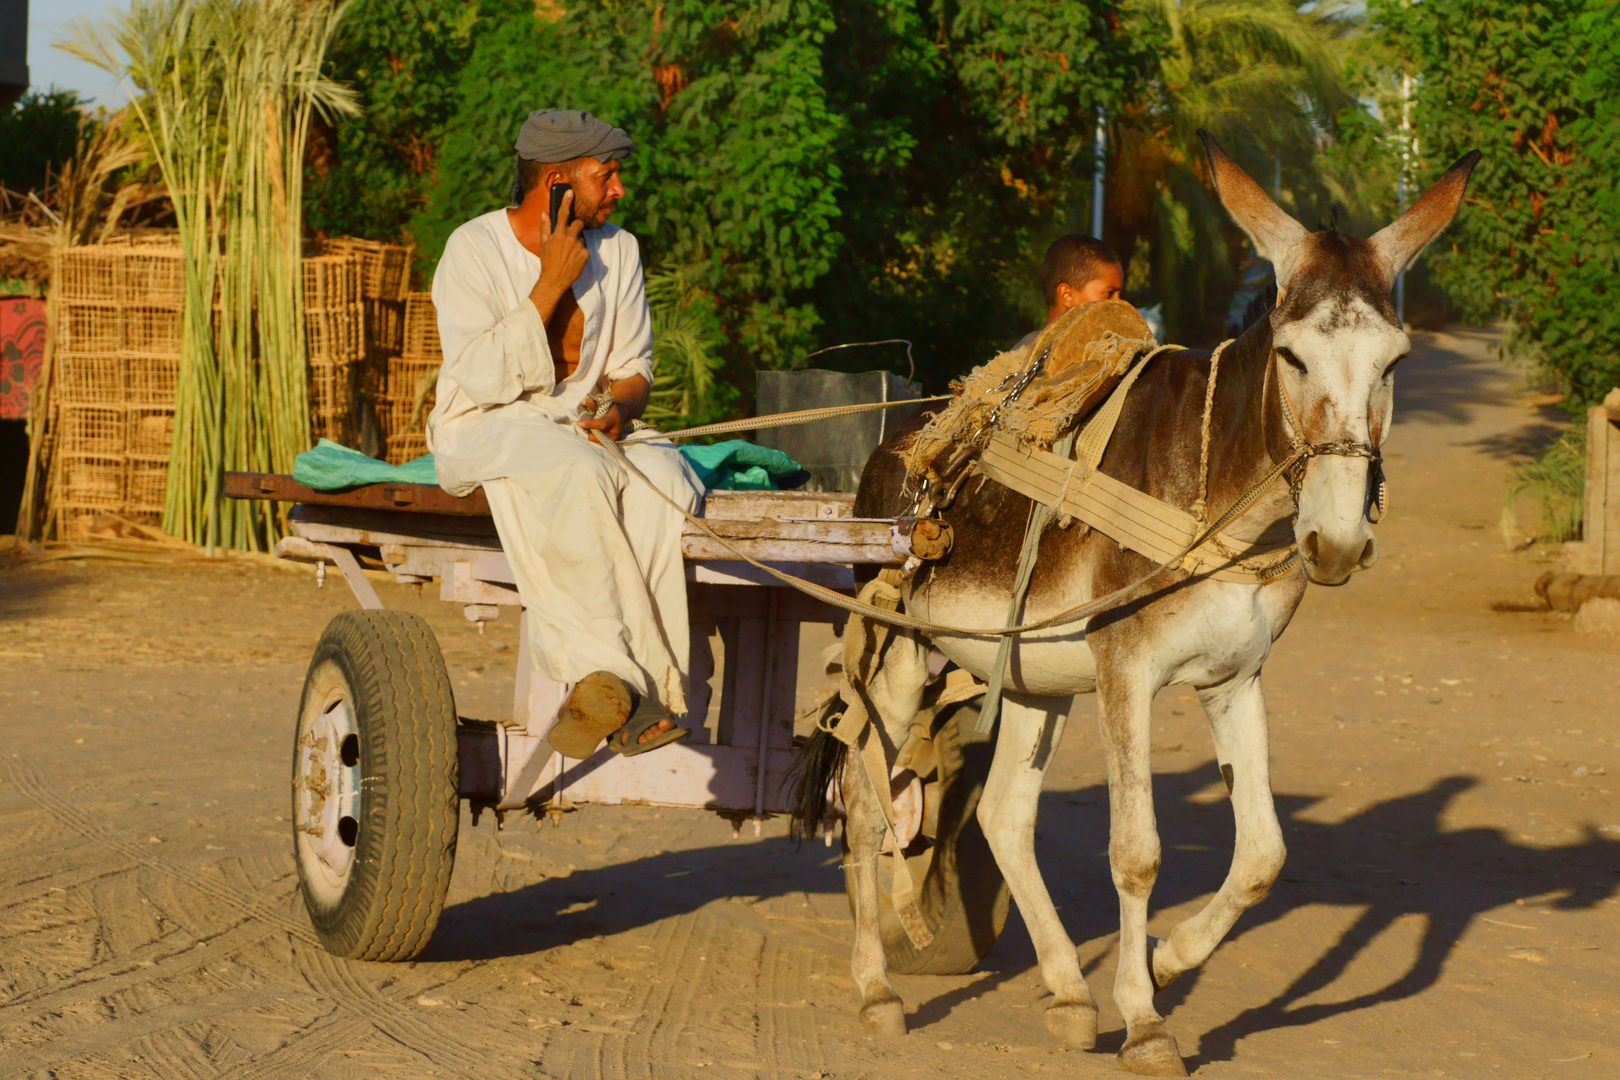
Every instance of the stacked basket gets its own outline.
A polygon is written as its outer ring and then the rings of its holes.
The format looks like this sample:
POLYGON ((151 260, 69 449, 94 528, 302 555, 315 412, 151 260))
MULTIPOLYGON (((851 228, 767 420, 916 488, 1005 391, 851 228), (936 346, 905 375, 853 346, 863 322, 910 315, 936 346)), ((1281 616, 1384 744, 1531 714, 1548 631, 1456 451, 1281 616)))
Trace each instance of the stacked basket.
POLYGON ((380 413, 388 363, 402 353, 404 310, 414 249, 410 247, 363 240, 351 237, 321 239, 316 245, 317 253, 324 256, 350 256, 357 261, 359 268, 359 286, 363 318, 363 354, 355 373, 355 391, 358 397, 380 413))
POLYGON ((377 412, 386 447, 386 459, 393 464, 402 464, 427 452, 424 428, 425 418, 434 406, 436 381, 442 359, 435 308, 428 293, 409 293, 404 302, 402 341, 400 355, 388 359, 384 372, 382 389, 377 399, 377 412))
POLYGON ((306 352, 308 359, 308 392, 313 436, 328 438, 348 446, 353 444, 359 364, 365 355, 364 338, 365 319, 361 296, 361 261, 349 252, 306 257, 303 262, 306 352))
POLYGON ((57 253, 53 274, 56 310, 53 395, 58 503, 69 526, 98 512, 111 512, 154 524, 162 512, 180 358, 183 288, 181 253, 173 247, 123 244, 66 249, 57 253))

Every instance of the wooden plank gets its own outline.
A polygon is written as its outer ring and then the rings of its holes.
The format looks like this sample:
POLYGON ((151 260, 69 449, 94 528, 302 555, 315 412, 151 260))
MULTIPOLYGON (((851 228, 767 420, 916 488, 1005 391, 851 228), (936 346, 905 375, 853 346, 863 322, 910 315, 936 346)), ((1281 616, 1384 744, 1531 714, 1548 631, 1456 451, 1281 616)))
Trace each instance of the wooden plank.
POLYGON ((730 543, 729 548, 688 526, 682 538, 682 554, 688 559, 736 559, 738 551, 747 556, 764 562, 793 562, 895 564, 901 561, 890 546, 892 522, 885 520, 830 519, 810 521, 709 521, 710 529, 730 543))
POLYGON ((1592 565, 1583 569, 1599 574, 1610 572, 1607 563, 1607 516, 1605 509, 1609 501, 1608 485, 1611 478, 1608 468, 1607 441, 1611 428, 1605 408, 1601 405, 1589 407, 1587 422, 1587 446, 1583 524, 1583 540, 1590 550, 1592 565))
POLYGON ((1602 538, 1599 574, 1620 574, 1620 418, 1615 415, 1620 408, 1606 403, 1601 442, 1596 447, 1589 445, 1588 458, 1600 460, 1604 472, 1603 493, 1604 501, 1600 509, 1602 538))
POLYGON ((439 514, 467 517, 488 517, 490 511, 482 488, 465 497, 452 496, 437 485, 394 482, 366 485, 341 491, 320 491, 295 482, 290 476, 265 473, 227 472, 224 477, 223 491, 226 497, 253 500, 272 500, 298 503, 439 514))
POLYGON ((803 519, 832 519, 853 517, 854 493, 781 491, 711 491, 705 498, 703 516, 708 520, 803 519))
MULTIPOLYGON (((585 762, 555 758, 547 769, 561 763, 564 767, 561 783, 565 803, 575 804, 640 805, 721 810, 754 810, 760 754, 757 747, 691 744, 682 740, 645 755, 626 757, 601 750, 585 762)), ((795 763, 791 750, 770 749, 765 752, 765 812, 778 813, 788 811, 784 783, 795 763)), ((544 801, 556 788, 555 778, 551 783, 542 782, 535 794, 544 801)))

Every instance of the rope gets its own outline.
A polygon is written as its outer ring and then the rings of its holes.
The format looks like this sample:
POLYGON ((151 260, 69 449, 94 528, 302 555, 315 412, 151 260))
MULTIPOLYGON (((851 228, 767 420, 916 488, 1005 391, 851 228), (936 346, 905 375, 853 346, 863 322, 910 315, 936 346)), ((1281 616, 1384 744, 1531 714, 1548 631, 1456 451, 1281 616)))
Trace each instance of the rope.
POLYGON ((1211 436, 1212 418, 1220 360, 1227 346, 1233 342, 1231 338, 1217 346, 1211 357, 1201 429, 1201 443, 1199 481, 1199 494, 1192 508, 1193 515, 1202 523, 1207 514, 1208 478, 1208 462, 1211 436))
POLYGON ((953 395, 947 394, 924 398, 864 403, 787 412, 768 416, 725 421, 662 433, 647 427, 640 429, 620 440, 626 444, 646 441, 687 439, 716 434, 767 429, 805 424, 819 420, 893 408, 905 405, 920 405, 950 400, 953 395))

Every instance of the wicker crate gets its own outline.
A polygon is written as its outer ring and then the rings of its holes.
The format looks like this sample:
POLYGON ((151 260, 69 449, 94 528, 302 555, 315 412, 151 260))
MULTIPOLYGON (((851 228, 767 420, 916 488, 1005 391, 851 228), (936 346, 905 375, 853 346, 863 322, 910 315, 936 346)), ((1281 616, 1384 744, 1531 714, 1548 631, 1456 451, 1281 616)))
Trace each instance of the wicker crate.
POLYGON ((128 460, 126 506, 130 512, 145 514, 161 514, 163 509, 169 463, 166 456, 131 456, 128 460))
POLYGON ((102 246, 87 246, 60 250, 54 262, 51 288, 60 300, 114 302, 122 298, 124 287, 123 274, 125 249, 102 246))
POLYGON ((64 404, 119 405, 127 401, 123 363, 117 356, 60 353, 55 359, 52 392, 57 401, 64 404))
POLYGON ((180 363, 179 356, 129 356, 123 360, 124 398, 127 403, 138 406, 165 405, 172 406, 176 400, 180 363))
POLYGON ((414 248, 349 237, 337 237, 320 241, 319 254, 330 256, 351 256, 359 263, 361 296, 370 301, 382 300, 399 301, 403 298, 408 287, 410 266, 414 248))
POLYGON ((184 301, 184 259, 180 248, 139 245, 131 247, 124 257, 125 300, 135 304, 180 308, 184 301))
POLYGON ((364 321, 363 310, 358 303, 336 309, 305 309, 306 353, 311 363, 353 363, 361 359, 365 353, 363 334, 364 321))
POLYGON ((308 403, 312 417, 323 419, 336 417, 347 418, 354 412, 355 401, 354 388, 354 365, 311 362, 308 371, 308 403))
POLYGON ((182 312, 177 308, 130 306, 123 309, 123 348, 125 352, 152 355, 179 355, 181 350, 182 312))
POLYGON ((174 434, 175 411, 172 407, 158 406, 130 406, 127 410, 125 451, 132 456, 168 458, 174 434))
POLYGON ((305 310, 339 308, 358 303, 361 299, 359 262, 351 254, 305 257, 302 267, 305 310))
POLYGON ((390 360, 386 368, 383 386, 382 400, 392 402, 402 402, 409 406, 414 403, 419 393, 425 391, 426 400, 430 403, 434 400, 437 375, 441 365, 438 360, 422 360, 399 357, 390 360))
POLYGON ((386 444, 385 458, 390 464, 401 465, 428 453, 424 432, 410 432, 387 437, 386 444))
POLYGON ((438 358, 442 355, 435 310, 429 293, 410 293, 405 300, 402 355, 415 359, 438 358))
POLYGON ((62 501, 84 509, 119 510, 125 502, 127 459, 122 455, 64 454, 61 459, 60 488, 62 501))
POLYGON ((367 350, 390 355, 398 355, 404 348, 404 303, 384 300, 366 300, 363 305, 365 322, 364 336, 367 350))
POLYGON ((57 444, 61 452, 70 455, 123 455, 127 450, 127 410, 119 405, 63 404, 58 415, 57 444))
POLYGON ((122 333, 121 309, 115 304, 68 301, 59 306, 56 346, 61 351, 82 354, 110 355, 120 352, 122 333))

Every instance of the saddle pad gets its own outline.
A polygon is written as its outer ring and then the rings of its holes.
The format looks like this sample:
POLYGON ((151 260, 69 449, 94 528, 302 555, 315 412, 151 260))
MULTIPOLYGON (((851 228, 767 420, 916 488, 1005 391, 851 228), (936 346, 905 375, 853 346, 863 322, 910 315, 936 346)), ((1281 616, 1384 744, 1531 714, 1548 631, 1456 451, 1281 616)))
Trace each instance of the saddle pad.
POLYGON ((1044 370, 1000 413, 998 428, 1013 435, 1025 446, 1045 449, 1105 399, 1139 357, 1157 347, 1151 330, 1133 306, 1118 299, 1077 304, 1042 331, 1031 347, 1004 352, 951 385, 956 397, 901 449, 908 473, 938 481, 944 464, 958 457, 947 451, 974 438, 1006 396, 1014 378, 1050 347, 1044 370))

